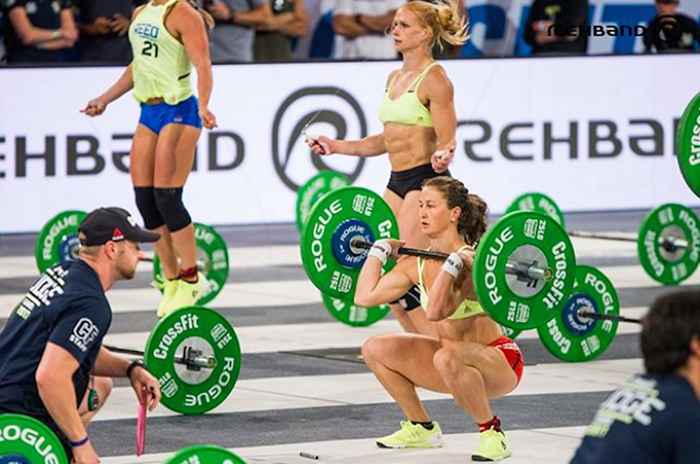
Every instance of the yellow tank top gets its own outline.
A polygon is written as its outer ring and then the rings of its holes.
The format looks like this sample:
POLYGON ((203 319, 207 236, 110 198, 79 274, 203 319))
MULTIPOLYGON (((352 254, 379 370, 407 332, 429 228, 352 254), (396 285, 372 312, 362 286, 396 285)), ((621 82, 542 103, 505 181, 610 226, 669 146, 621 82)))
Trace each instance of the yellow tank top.
MULTIPOLYGON (((478 301, 474 300, 464 299, 456 310, 448 319, 453 320, 457 320, 466 319, 481 314, 486 313, 478 301)), ((419 257, 417 261, 419 282, 418 286, 421 294, 421 306, 425 311, 429 302, 428 297, 428 293, 425 288, 422 275, 423 273, 423 259, 419 257)), ((461 251, 469 247, 466 244, 457 251, 461 251)))
POLYGON ((151 0, 137 15, 132 22, 129 29, 129 39, 133 50, 132 72, 134 85, 133 90, 134 96, 140 103, 152 98, 162 98, 167 103, 173 105, 185 100, 192 95, 192 90, 189 77, 191 70, 191 64, 185 50, 184 45, 168 32, 164 24, 164 16, 178 0, 170 0, 164 4, 155 6, 151 0))
POLYGON ((393 100, 389 97, 391 88, 397 76, 393 77, 387 88, 379 110, 379 118, 382 123, 396 123, 408 125, 416 125, 426 127, 433 127, 432 117, 428 108, 419 100, 417 89, 431 68, 438 63, 434 62, 427 66, 414 80, 405 92, 393 100))

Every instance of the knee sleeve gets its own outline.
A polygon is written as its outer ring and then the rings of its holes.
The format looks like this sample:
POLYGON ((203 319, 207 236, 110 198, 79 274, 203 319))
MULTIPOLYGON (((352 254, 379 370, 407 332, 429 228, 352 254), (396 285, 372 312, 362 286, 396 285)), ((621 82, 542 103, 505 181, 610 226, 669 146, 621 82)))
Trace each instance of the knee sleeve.
POLYGON ((410 311, 420 306, 421 306, 421 295, 419 287, 415 285, 409 289, 409 291, 396 301, 391 302, 391 304, 399 304, 403 307, 405 311, 410 311))
POLYGON ((156 205, 162 217, 170 232, 177 232, 192 223, 191 218, 182 201, 183 187, 177 188, 154 188, 156 205))
POLYGON ((136 205, 143 219, 145 228, 153 230, 165 224, 164 220, 157 206, 153 187, 134 187, 136 205))

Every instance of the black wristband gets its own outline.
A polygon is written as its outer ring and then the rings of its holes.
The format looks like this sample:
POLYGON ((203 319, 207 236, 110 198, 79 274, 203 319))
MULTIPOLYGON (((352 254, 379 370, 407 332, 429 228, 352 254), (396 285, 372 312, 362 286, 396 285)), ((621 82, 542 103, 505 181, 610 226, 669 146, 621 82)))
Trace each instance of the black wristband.
POLYGON ((70 446, 73 448, 79 447, 85 445, 89 440, 89 436, 86 435, 83 439, 76 441, 69 441, 70 446))
POLYGON ((131 379, 131 374, 133 370, 134 369, 138 367, 145 369, 145 366, 141 360, 133 360, 129 365, 126 371, 126 377, 130 379, 131 379))

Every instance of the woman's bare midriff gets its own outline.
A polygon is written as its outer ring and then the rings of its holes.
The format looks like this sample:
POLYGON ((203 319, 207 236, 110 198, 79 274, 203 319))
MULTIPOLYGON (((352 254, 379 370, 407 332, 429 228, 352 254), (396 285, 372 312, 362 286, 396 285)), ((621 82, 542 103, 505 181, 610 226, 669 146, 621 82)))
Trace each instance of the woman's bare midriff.
MULTIPOLYGON (((482 314, 465 319, 455 319, 457 320, 446 319, 433 323, 439 338, 446 342, 469 342, 487 345, 503 335, 503 333, 499 325, 486 314, 482 314)), ((442 263, 438 261, 424 260, 423 271, 423 281, 426 288, 430 288, 435 278, 440 271, 442 263)), ((455 298, 460 302, 465 299, 477 300, 471 279, 466 279, 455 298)))
POLYGON ((497 323, 492 320, 487 314, 482 314, 465 319, 455 320, 446 319, 435 323, 436 331, 439 339, 447 344, 452 343, 466 342, 477 343, 483 345, 488 345, 503 335, 501 330, 497 323))
POLYGON ((384 125, 384 141, 388 153, 392 171, 404 171, 422 165, 429 164, 436 147, 436 135, 433 128, 420 126, 411 126, 393 123, 389 123, 384 125))

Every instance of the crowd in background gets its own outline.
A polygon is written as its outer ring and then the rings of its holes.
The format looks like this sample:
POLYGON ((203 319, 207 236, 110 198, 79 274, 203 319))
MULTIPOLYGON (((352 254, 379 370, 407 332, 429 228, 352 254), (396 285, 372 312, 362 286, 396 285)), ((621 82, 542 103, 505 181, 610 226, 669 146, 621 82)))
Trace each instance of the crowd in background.
MULTIPOLYGON (((126 64, 131 60, 128 31, 133 11, 146 0, 1 0, 0 27, 4 39, 0 51, 0 62, 12 64, 41 64, 63 62, 126 64)), ((304 0, 195 0, 215 18, 215 26, 210 32, 210 51, 213 62, 255 62, 292 60, 295 44, 310 33, 309 13, 304 0)), ((328 27, 332 28, 334 56, 340 59, 397 59, 392 39, 388 33, 395 11, 405 0, 334 0, 328 27)), ((533 0, 522 36, 534 55, 555 54, 560 55, 585 54, 590 40, 596 40, 587 33, 589 0, 533 0)), ((644 47, 647 52, 697 51, 700 47, 700 27, 696 20, 678 11, 679 0, 656 0, 657 15, 645 24, 644 47)), ((438 58, 455 58, 461 56, 459 48, 434 50, 438 58)), ((463 0, 459 0, 462 12, 467 15, 463 0)))

